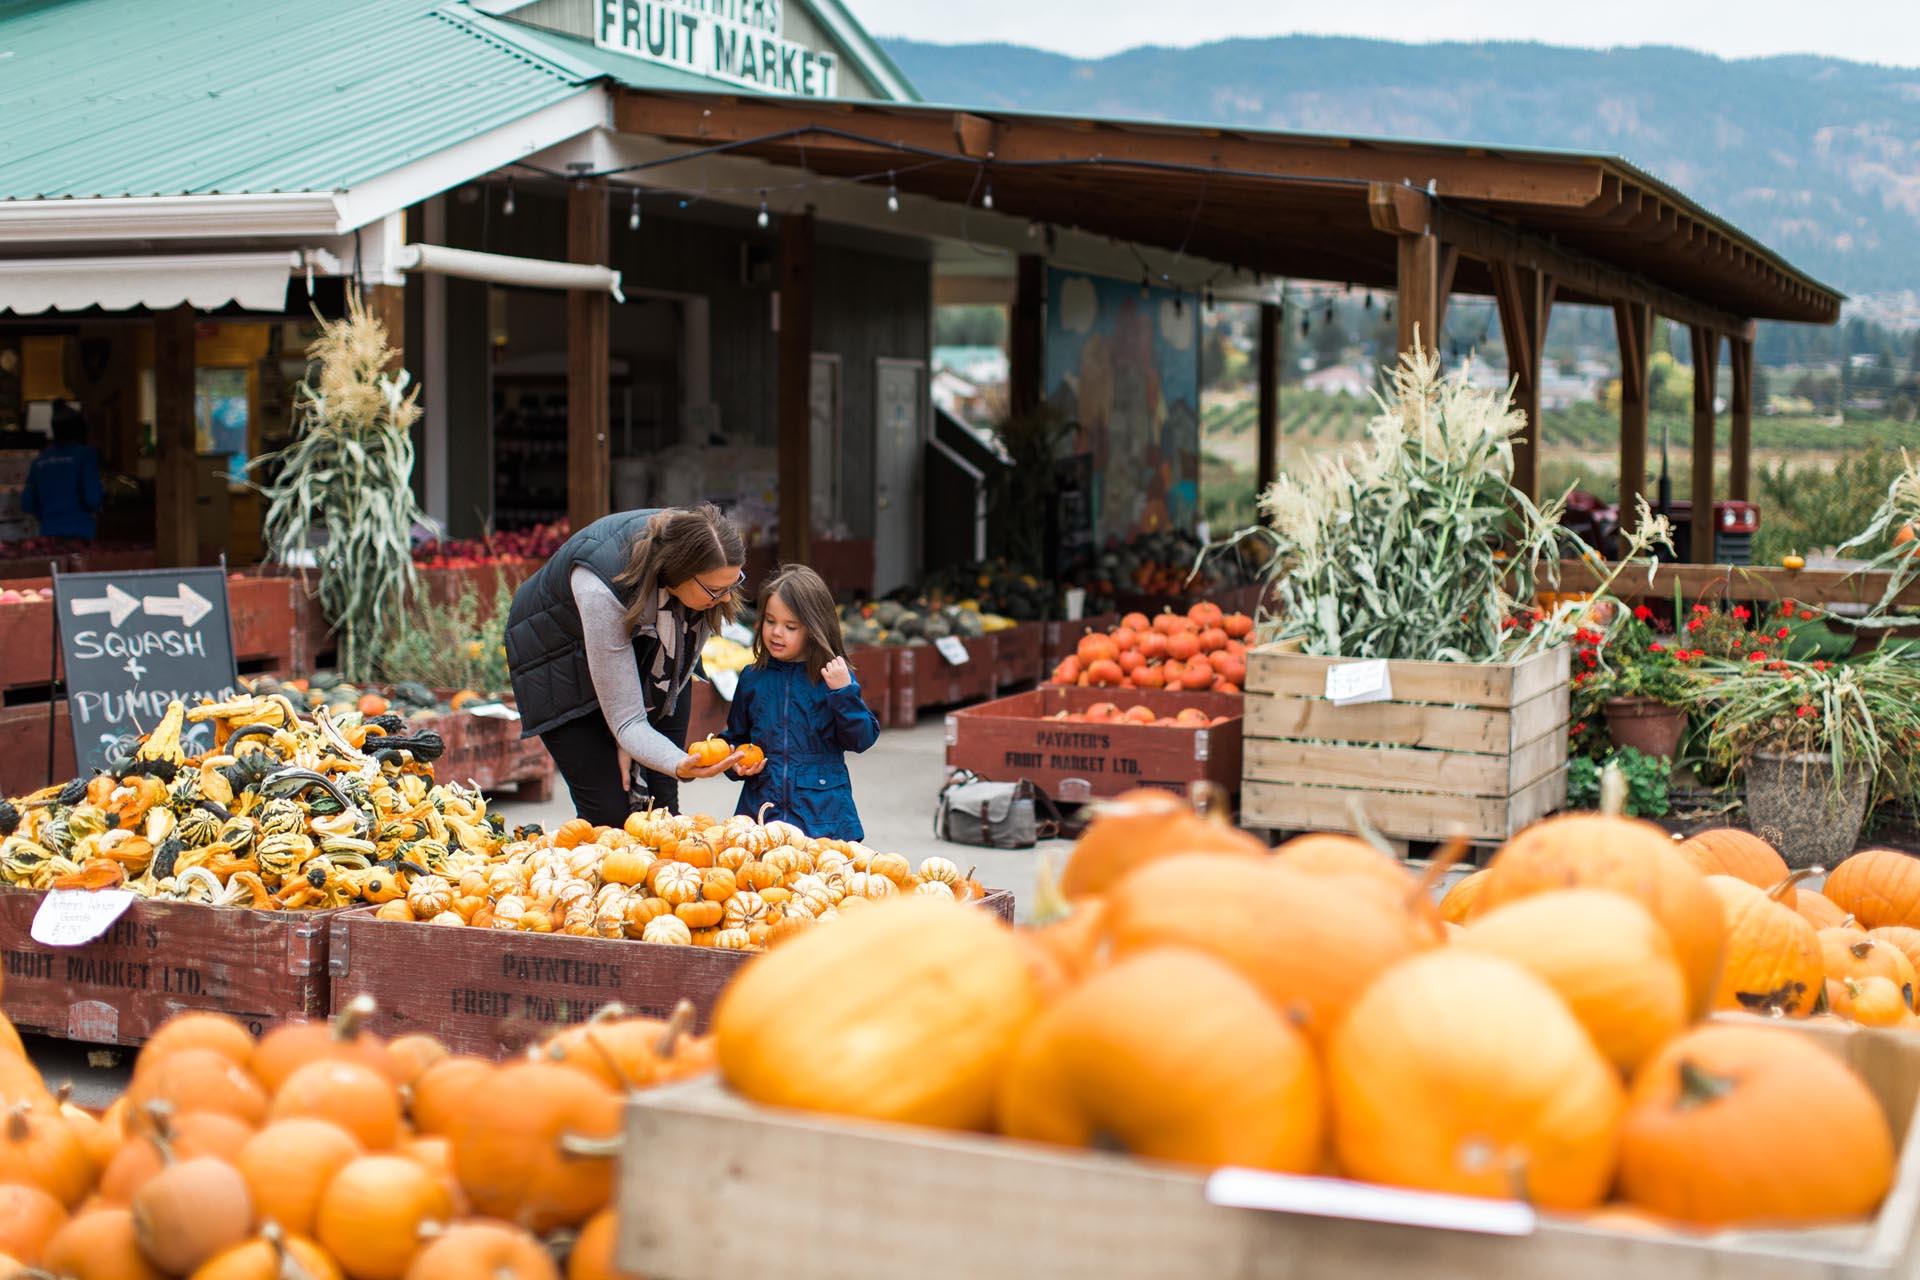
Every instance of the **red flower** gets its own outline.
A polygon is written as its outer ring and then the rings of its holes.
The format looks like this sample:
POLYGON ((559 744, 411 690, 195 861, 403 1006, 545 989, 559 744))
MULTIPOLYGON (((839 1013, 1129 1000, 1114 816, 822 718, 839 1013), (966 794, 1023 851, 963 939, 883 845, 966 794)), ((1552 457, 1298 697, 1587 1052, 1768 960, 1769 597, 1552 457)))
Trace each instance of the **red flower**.
POLYGON ((1802 610, 1798 615, 1801 621, 1812 621, 1816 616, 1812 611, 1802 610))
POLYGON ((1576 672, 1572 674, 1571 683, 1576 686, 1584 682, 1588 677, 1588 673, 1582 672, 1576 672))
POLYGON ((1803 704, 1796 708, 1796 716, 1803 718, 1812 715, 1814 709, 1809 705, 1803 704))
POLYGON ((1659 654, 1664 652, 1664 646, 1660 643, 1656 641, 1649 644, 1648 649, 1649 653, 1659 654))
POLYGON ((1815 670, 1825 672, 1832 664, 1826 660, 1816 660, 1812 665, 1815 670))
POLYGON ((1710 612, 1709 607, 1703 604, 1696 603, 1692 608, 1692 612, 1699 615, 1704 615, 1710 612))
POLYGON ((1748 609, 1745 606, 1735 605, 1731 611, 1731 617, 1737 621, 1745 621, 1749 619, 1751 615, 1748 609))
POLYGON ((1790 631, 1788 627, 1782 625, 1775 633, 1775 637, 1779 639, 1785 639, 1789 637, 1790 631))
POLYGON ((1637 620, 1644 621, 1651 619, 1653 614, 1651 609, 1643 604, 1635 607, 1633 615, 1637 620))
POLYGON ((1686 625, 1686 630, 1690 632, 1696 632, 1700 630, 1704 623, 1699 619, 1690 620, 1686 625))
POLYGON ((1572 726, 1571 733, 1577 735, 1585 731, 1587 727, 1586 722, 1577 722, 1572 726))
POLYGON ((1780 612, 1783 617, 1792 617, 1795 611, 1795 604, 1791 601, 1783 601, 1781 607, 1780 612))
POLYGON ((1759 663, 1766 661, 1766 656, 1763 652, 1755 651, 1748 654, 1748 661, 1751 663, 1759 663))

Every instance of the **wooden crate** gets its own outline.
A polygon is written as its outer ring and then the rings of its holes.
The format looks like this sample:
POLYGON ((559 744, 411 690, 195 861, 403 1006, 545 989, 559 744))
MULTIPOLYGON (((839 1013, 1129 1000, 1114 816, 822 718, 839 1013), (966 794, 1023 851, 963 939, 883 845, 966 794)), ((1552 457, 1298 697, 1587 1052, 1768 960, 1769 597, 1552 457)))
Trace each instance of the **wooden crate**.
POLYGON ((1043 667, 1042 660, 1046 623, 1026 622, 996 634, 997 643, 996 664, 996 692, 1031 685, 1045 678, 1051 668, 1043 667))
POLYGON ((1327 670, 1348 660, 1284 653, 1269 645, 1248 654, 1241 822, 1249 827, 1289 831, 1351 828, 1350 801, 1358 799, 1369 821, 1386 836, 1437 841, 1461 831, 1477 843, 1496 843, 1564 804, 1570 691, 1568 649, 1559 647, 1516 664, 1390 662, 1391 701, 1337 707, 1324 698, 1327 670))
POLYGON ((911 684, 915 715, 927 709, 973 703, 992 697, 997 687, 997 636, 984 635, 962 639, 969 661, 957 665, 948 662, 932 644, 905 646, 897 650, 896 669, 898 675, 897 684, 911 684))
POLYGON ((1055 799, 1071 803, 1115 795, 1139 786, 1157 786, 1185 794, 1193 782, 1210 781, 1230 793, 1240 789, 1243 699, 1239 695, 1046 686, 948 714, 946 719, 948 768, 969 770, 984 778, 1010 782, 1024 777, 1055 799), (1147 705, 1159 716, 1176 715, 1182 708, 1197 707, 1211 717, 1228 716, 1225 723, 1199 729, 1147 725, 1065 722, 1049 718, 1063 711, 1079 712, 1101 702, 1147 705))
POLYGON ((38 891, 0 888, 0 960, 4 965, 6 1012, 20 1029, 91 1043, 141 1044, 169 1017, 186 1010, 214 1010, 234 1016, 257 1032, 279 1021, 326 1016, 328 1009, 327 949, 332 912, 274 912, 221 908, 182 902, 136 900, 99 940, 79 947, 46 947, 32 940, 29 929, 44 895, 38 891))
POLYGON ((432 764, 437 780, 474 785, 487 792, 519 787, 518 799, 542 803, 552 795, 556 770, 552 759, 538 738, 521 738, 521 721, 478 716, 461 710, 416 721, 417 726, 440 734, 447 745, 445 753, 432 764))
POLYGON ((1871 1222, 1805 1231, 1730 1232, 1713 1235, 1625 1234, 1538 1215, 1526 1233, 1514 1236, 1215 1206, 1206 1199, 1207 1170, 965 1134, 759 1108, 729 1093, 710 1077, 629 1097, 625 1150, 675 1155, 622 1161, 617 1264, 631 1274, 678 1280, 750 1271, 765 1262, 764 1240, 725 1227, 748 1220, 779 1241, 782 1280, 966 1280, 987 1276, 1042 1276, 1067 1280, 1161 1280, 1165 1277, 1233 1276, 1241 1280, 1387 1280, 1550 1277, 1560 1280, 1866 1280, 1911 1275, 1920 1197, 1920 1133, 1910 1123, 1920 1076, 1920 1036, 1794 1023, 1859 1069, 1890 1115, 1901 1155, 1894 1189, 1871 1222))
MULTIPOLYGON (((722 989, 755 953, 562 935, 437 926, 375 919, 373 907, 342 912, 333 922, 328 956, 333 1008, 337 1011, 359 994, 370 994, 379 1006, 371 1026, 385 1036, 425 1031, 455 1051, 504 1058, 561 1027, 585 1021, 604 1005, 617 1002, 637 1014, 665 1017, 682 997, 693 1001, 703 1030, 722 989)), ((1007 890, 992 890, 981 905, 1011 923, 1014 896, 1007 890)))

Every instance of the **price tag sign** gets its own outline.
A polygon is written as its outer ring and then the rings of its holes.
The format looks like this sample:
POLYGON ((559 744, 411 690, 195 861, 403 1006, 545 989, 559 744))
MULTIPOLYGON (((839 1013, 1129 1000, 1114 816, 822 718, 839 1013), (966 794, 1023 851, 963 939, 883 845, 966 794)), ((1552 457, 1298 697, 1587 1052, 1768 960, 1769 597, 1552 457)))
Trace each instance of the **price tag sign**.
POLYGON ((737 622, 730 621, 723 624, 721 628, 722 637, 742 646, 751 648, 753 642, 753 633, 749 628, 737 622))
POLYGON ((45 946, 69 947, 83 945, 97 939, 122 915, 135 900, 136 895, 126 890, 52 890, 47 893, 36 913, 30 928, 30 937, 45 946))
POLYGON ((1335 705, 1341 706, 1386 701, 1392 697, 1388 660, 1369 660, 1339 664, 1329 668, 1326 673, 1325 697, 1335 705))
POLYGON ((717 670, 709 674, 710 682, 721 697, 730 703, 734 697, 739 677, 739 672, 728 670, 717 670))
POLYGON ((963 641, 958 637, 949 636, 940 638, 935 642, 935 646, 946 661, 951 665, 964 665, 969 661, 970 657, 963 641))
POLYGON ((1247 1169, 1227 1168, 1213 1172, 1204 1190, 1208 1202, 1219 1206, 1507 1236, 1524 1236, 1533 1233, 1537 1219, 1534 1209, 1526 1203, 1402 1190, 1335 1179, 1281 1175, 1247 1169))

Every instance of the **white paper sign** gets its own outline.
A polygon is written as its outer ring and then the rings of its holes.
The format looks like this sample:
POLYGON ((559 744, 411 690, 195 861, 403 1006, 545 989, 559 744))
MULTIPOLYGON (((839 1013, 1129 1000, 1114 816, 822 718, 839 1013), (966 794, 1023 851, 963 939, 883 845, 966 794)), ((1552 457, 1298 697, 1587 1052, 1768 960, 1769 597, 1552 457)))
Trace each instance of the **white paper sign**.
POLYGON ((969 660, 969 655, 963 641, 957 637, 949 636, 939 638, 935 643, 935 647, 950 665, 965 665, 969 660))
POLYGON ((46 894, 31 924, 30 937, 45 946, 79 946, 93 941, 106 931, 132 904, 136 895, 126 890, 52 890, 46 894))
POLYGON ((729 621, 724 623, 721 628, 722 637, 744 647, 751 647, 753 642, 753 634, 751 630, 738 622, 729 621))
POLYGON ((516 708, 500 703, 471 704, 465 709, 474 716, 512 721, 519 721, 521 717, 516 708))
POLYGON ((1083 619, 1087 592, 1084 588, 1071 588, 1065 592, 1065 618, 1069 621, 1078 621, 1083 619))
POLYGON ((709 674, 710 682, 722 698, 730 703, 734 697, 740 673, 729 670, 717 670, 709 674))
POLYGON ((1215 1171, 1208 1179, 1205 1195, 1210 1203, 1221 1206, 1509 1236, 1529 1236, 1536 1228, 1535 1210, 1524 1202, 1417 1192, 1327 1178, 1288 1176, 1246 1169, 1226 1168, 1215 1171))
POLYGON ((1326 674, 1325 697, 1333 703, 1342 706, 1390 700, 1392 696, 1388 660, 1369 660, 1339 664, 1329 668, 1326 674))

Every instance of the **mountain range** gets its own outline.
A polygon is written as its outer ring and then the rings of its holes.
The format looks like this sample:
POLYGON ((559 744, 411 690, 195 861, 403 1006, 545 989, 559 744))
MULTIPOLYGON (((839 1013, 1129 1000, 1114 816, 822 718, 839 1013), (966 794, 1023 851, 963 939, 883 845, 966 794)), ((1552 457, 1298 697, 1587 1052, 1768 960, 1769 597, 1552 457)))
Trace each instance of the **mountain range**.
POLYGON ((1227 41, 1187 48, 1141 47, 1092 61, 1005 44, 941 45, 898 39, 883 42, 929 102, 1276 129, 1556 148, 1616 154, 1652 172, 1830 284, 1894 313, 1910 310, 1920 282, 1920 72, 1810 56, 1729 60, 1666 46, 1589 50, 1528 43, 1408 44, 1344 37, 1291 36, 1227 41))

